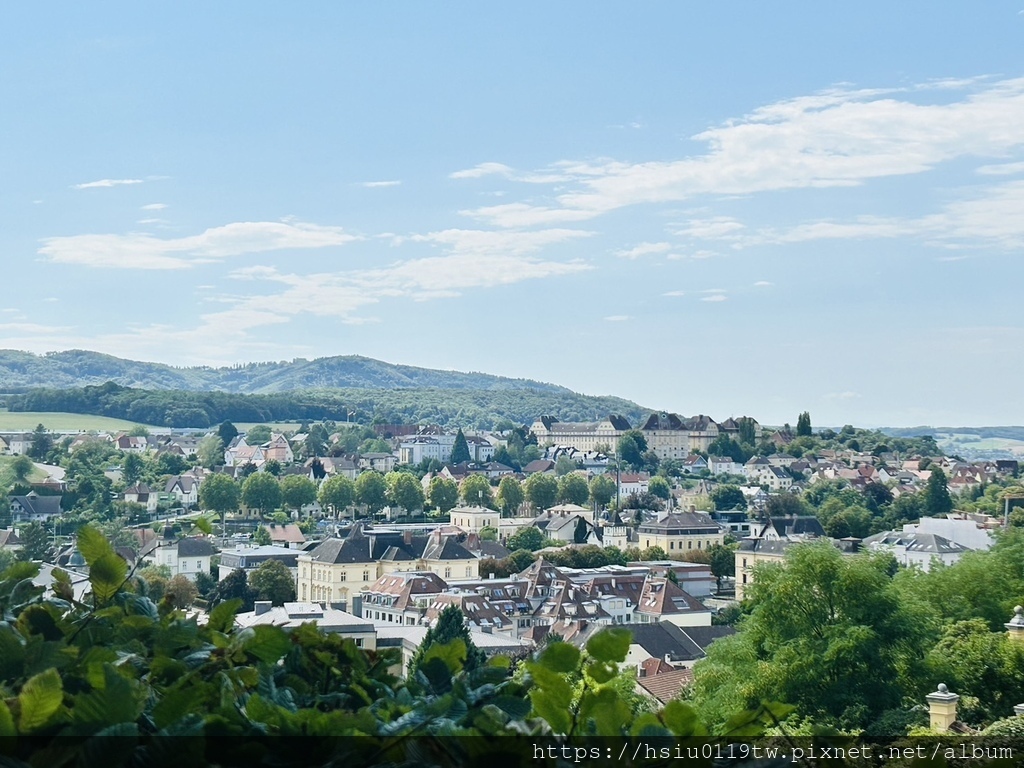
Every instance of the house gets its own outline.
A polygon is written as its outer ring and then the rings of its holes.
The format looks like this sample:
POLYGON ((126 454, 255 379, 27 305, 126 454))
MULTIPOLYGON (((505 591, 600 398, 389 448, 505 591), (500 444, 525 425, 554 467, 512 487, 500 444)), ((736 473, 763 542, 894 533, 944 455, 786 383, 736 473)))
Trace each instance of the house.
POLYGON ((528 475, 538 473, 553 473, 555 469, 555 462, 547 459, 536 459, 523 466, 523 474, 528 475))
POLYGON ((44 522, 61 514, 61 496, 40 496, 33 490, 26 495, 22 496, 11 496, 10 501, 10 509, 14 525, 36 522, 44 522))
POLYGON ((127 503, 134 503, 143 506, 150 515, 157 511, 158 507, 159 498, 157 493, 147 485, 140 483, 126 489, 122 495, 122 499, 127 503))
POLYGON ((682 471, 685 473, 696 473, 708 470, 709 466, 708 462, 702 455, 694 454, 686 457, 682 463, 682 471))
POLYGON ((686 512, 660 513, 657 519, 643 523, 638 528, 640 548, 659 547, 672 559, 682 559, 685 552, 704 549, 724 542, 724 530, 705 513, 693 511, 686 512))
POLYGON ((458 591, 440 593, 431 599, 423 617, 424 622, 431 626, 435 624, 443 610, 452 605, 458 607, 462 613, 469 629, 488 634, 504 635, 513 638, 518 636, 516 619, 512 618, 497 604, 492 602, 486 594, 458 591))
POLYGON ((937 562, 947 566, 956 563, 970 549, 936 534, 917 531, 886 531, 867 537, 863 542, 865 548, 874 551, 888 551, 903 565, 917 567, 926 572, 937 562))
POLYGON ((639 495, 648 492, 650 477, 648 473, 643 472, 639 473, 620 473, 618 476, 618 493, 623 500, 631 494, 635 494, 639 495))
POLYGON ((594 524, 584 516, 579 514, 574 514, 565 510, 559 511, 549 510, 535 518, 533 525, 541 530, 547 538, 560 542, 598 545, 602 543, 594 524))
POLYGON ((265 461, 274 460, 281 464, 291 464, 294 460, 294 454, 288 440, 280 433, 272 435, 270 440, 261 446, 262 453, 265 461))
POLYGON ((666 621, 677 626, 711 626, 711 611, 698 600, 667 578, 656 578, 648 577, 645 581, 643 590, 635 610, 637 623, 652 623, 666 621))
POLYGON ((3 436, 8 446, 9 453, 12 455, 26 455, 30 451, 33 439, 33 433, 16 433, 3 436))
POLYGON ((398 460, 397 457, 390 453, 376 452, 372 452, 359 455, 358 465, 361 470, 373 470, 385 474, 394 470, 398 460))
POLYGON ((284 524, 270 523, 260 526, 267 532, 270 537, 271 544, 278 547, 294 549, 297 550, 302 549, 306 542, 306 538, 297 524, 284 524))
POLYGON ((468 435, 465 436, 471 459, 476 462, 484 463, 490 462, 496 450, 494 445, 487 439, 480 436, 468 435))
POLYGON ((21 541, 13 530, 7 529, 0 529, 0 549, 6 549, 10 551, 16 552, 22 549, 21 541))
POLYGON ((297 574, 299 550, 270 545, 254 547, 240 547, 230 550, 225 550, 220 553, 220 560, 218 568, 218 580, 223 579, 234 570, 239 569, 249 573, 269 560, 277 560, 283 563, 293 574, 297 574))
POLYGON ((164 565, 169 568, 172 576, 183 575, 194 581, 199 572, 210 574, 211 557, 219 553, 216 548, 205 538, 187 537, 176 539, 170 527, 166 527, 162 537, 151 541, 141 553, 142 559, 148 564, 158 566, 164 565))
POLYGON ((235 622, 238 627, 245 629, 260 626, 278 626, 287 631, 293 630, 304 624, 313 623, 319 631, 328 634, 335 634, 354 641, 356 646, 365 650, 373 650, 377 649, 376 632, 373 624, 351 614, 315 603, 303 602, 287 602, 282 606, 272 606, 271 601, 256 601, 253 611, 235 615, 235 622))
POLYGON ((484 527, 492 527, 497 529, 499 520, 501 516, 497 510, 479 506, 471 506, 467 507, 455 507, 449 512, 451 524, 460 528, 467 533, 479 533, 484 527))
POLYGON ((186 508, 190 508, 198 503, 198 494, 200 482, 199 478, 190 474, 176 475, 169 478, 165 485, 165 492, 173 496, 177 504, 186 508))
POLYGON ((735 552, 735 596, 737 601, 742 601, 745 597, 745 592, 748 586, 753 583, 753 570, 755 565, 766 562, 773 562, 780 563, 784 561, 786 552, 795 542, 785 538, 773 539, 769 540, 756 537, 751 537, 740 541, 739 545, 735 552))
POLYGON ((415 626, 421 623, 432 600, 447 589, 447 583, 434 573, 429 571, 406 571, 386 574, 361 591, 361 614, 365 620, 410 626, 415 626))
POLYGON ((752 526, 753 536, 769 540, 784 539, 795 540, 818 537, 825 537, 826 534, 818 518, 811 515, 773 517, 759 524, 755 522, 752 526))
POLYGON ((120 434, 113 439, 114 447, 123 452, 141 454, 147 452, 149 448, 149 444, 146 436, 135 436, 124 434, 120 434))
POLYGON ((737 462, 730 457, 726 456, 716 456, 712 455, 708 457, 708 468, 712 475, 730 474, 731 475, 744 475, 743 464, 737 462))
MULTIPOLYGON (((428 627, 423 625, 415 626, 407 626, 381 623, 375 625, 377 636, 377 649, 390 648, 400 649, 402 661, 388 669, 393 675, 405 678, 411 661, 423 643, 428 627)), ((531 645, 528 641, 510 638, 503 634, 489 634, 469 629, 469 636, 474 645, 488 657, 499 655, 515 656, 524 653, 531 645)))

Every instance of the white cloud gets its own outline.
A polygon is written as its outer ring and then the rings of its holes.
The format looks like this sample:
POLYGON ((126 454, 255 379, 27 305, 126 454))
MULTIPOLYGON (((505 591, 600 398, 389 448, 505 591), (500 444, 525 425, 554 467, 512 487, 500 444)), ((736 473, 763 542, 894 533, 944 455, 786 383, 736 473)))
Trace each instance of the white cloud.
POLYGON ((449 175, 449 178, 456 179, 471 179, 480 178, 489 175, 498 175, 508 177, 512 175, 513 169, 506 165, 495 162, 485 162, 477 165, 472 168, 454 172, 449 175))
POLYGON ((715 294, 709 295, 702 298, 701 297, 701 301, 706 302, 723 302, 727 300, 727 296, 720 293, 715 294))
MULTIPOLYGON (((625 206, 686 200, 702 194, 741 195, 777 190, 859 185, 870 179, 921 173, 947 161, 964 156, 1001 157, 1024 144, 1024 135, 1019 128, 1024 119, 1024 82, 1024 78, 983 84, 976 80, 927 83, 907 89, 836 89, 762 106, 743 117, 699 133, 692 138, 707 145, 707 152, 676 160, 633 163, 610 160, 594 162, 562 162, 554 164, 560 174, 575 182, 575 189, 557 196, 557 206, 521 205, 514 215, 515 224, 506 223, 511 211, 506 207, 480 208, 467 214, 500 226, 527 226, 531 224, 586 220, 625 206), (967 91, 959 101, 948 101, 951 93, 967 91), (930 91, 940 95, 932 104, 924 100, 930 91)), ((506 166, 483 164, 467 172, 482 175, 484 168, 498 168, 510 174, 506 166)))
POLYGON ((11 322, 7 323, 0 323, 0 332, 4 333, 11 332, 15 332, 26 333, 35 335, 40 334, 61 333, 73 330, 73 326, 52 326, 26 322, 11 322))
POLYGON ((617 257, 634 260, 646 255, 664 253, 672 249, 672 244, 665 242, 652 243, 650 242, 644 242, 632 248, 624 250, 620 250, 616 252, 617 257))
POLYGON ((754 287, 769 287, 774 285, 773 282, 761 280, 754 283, 754 287))
POLYGON ((460 211, 460 214, 490 223, 497 226, 510 228, 583 221, 594 217, 586 212, 540 206, 523 203, 509 203, 493 206, 487 206, 475 209, 460 211))
POLYGON ((46 238, 38 252, 51 262, 95 267, 156 270, 188 268, 198 263, 251 253, 258 253, 275 250, 317 248, 342 245, 361 238, 344 232, 341 228, 290 221, 278 222, 238 222, 208 229, 198 235, 177 238, 163 239, 141 233, 121 235, 93 234, 46 238))
POLYGON ((604 320, 610 322, 622 322, 630 320, 632 316, 626 315, 613 315, 609 316, 605 316, 604 320))
POLYGON ((685 291, 679 290, 675 290, 667 292, 661 294, 666 297, 681 297, 686 295, 685 291))
POLYGON ((93 188, 109 188, 114 186, 139 184, 143 183, 143 179, 103 179, 94 181, 72 185, 72 188, 77 190, 93 188))
POLYGON ((402 182, 399 180, 384 180, 382 181, 372 181, 362 182, 361 185, 366 188, 381 188, 399 186, 402 182))
POLYGON ((701 293, 706 294, 719 294, 726 293, 726 289, 716 288, 711 289, 706 289, 701 291, 701 293))
POLYGON ((713 240, 717 239, 726 240, 736 239, 737 233, 746 228, 743 224, 732 217, 724 216, 717 216, 712 218, 691 220, 674 233, 678 235, 705 240, 713 240))
POLYGON ((166 220, 159 218, 145 218, 137 221, 138 224, 148 225, 149 224, 165 223, 166 220))
POLYGON ((162 203, 152 203, 141 206, 141 210, 152 211, 156 211, 166 209, 169 205, 162 203))

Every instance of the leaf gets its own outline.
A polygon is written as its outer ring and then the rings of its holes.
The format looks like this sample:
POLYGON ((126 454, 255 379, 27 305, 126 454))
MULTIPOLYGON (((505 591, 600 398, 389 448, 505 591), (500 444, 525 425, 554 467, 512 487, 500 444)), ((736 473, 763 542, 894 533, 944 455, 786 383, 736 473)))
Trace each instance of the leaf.
POLYGON ((692 706, 683 702, 674 700, 669 702, 662 711, 662 720, 675 736, 684 737, 701 736, 705 735, 705 730, 692 706))
POLYGON ((234 618, 239 609, 242 605, 242 599, 235 598, 218 604, 211 612, 207 626, 212 630, 220 632, 229 632, 232 628, 234 624, 234 618))
POLYGON ((579 663, 580 653, 574 646, 564 642, 557 642, 549 645, 542 651, 536 661, 541 667, 554 672, 567 673, 574 671, 579 663))
POLYGON ((208 518, 200 516, 193 521, 195 527, 204 533, 209 535, 213 533, 212 524, 208 518))
MULTIPOLYGON (((573 724, 569 710, 572 697, 572 689, 568 681, 559 673, 542 668, 531 670, 538 685, 529 691, 534 714, 544 719, 555 733, 567 734, 573 724)), ((563 645, 561 642, 554 645, 563 645)))
POLYGON ((523 720, 528 716, 531 708, 530 703, 521 698, 510 696, 499 696, 489 702, 507 714, 511 719, 518 720, 523 720))
POLYGON ((16 736, 15 724, 10 709, 4 701, 0 698, 0 739, 8 738, 16 736))
POLYGON ((587 692, 581 700, 579 714, 580 718, 589 720, 593 723, 595 735, 604 736, 618 736, 631 718, 632 712, 628 704, 611 688, 606 687, 594 692, 587 692))
POLYGON ((288 635, 280 627, 265 625, 260 625, 253 628, 253 637, 242 646, 246 652, 267 663, 275 663, 287 653, 291 645, 288 635))
POLYGON ((597 660, 606 662, 619 663, 625 660, 632 640, 632 633, 629 629, 615 627, 604 629, 595 634, 587 643, 586 648, 589 654, 597 660))
POLYGON ((56 669, 49 669, 27 680, 18 697, 20 710, 19 729, 22 733, 30 733, 45 726, 60 708, 63 698, 62 681, 56 669))
POLYGON ((655 714, 650 712, 644 712, 633 723, 630 729, 630 735, 643 737, 668 736, 672 734, 671 730, 666 729, 655 714))
POLYGON ((0 575, 4 582, 10 581, 19 582, 25 579, 30 579, 35 577, 39 572, 39 565, 31 562, 15 562, 0 575))
POLYGON ((90 568, 97 562, 106 555, 115 555, 114 550, 110 543, 102 533, 91 525, 87 523, 78 530, 76 541, 76 546, 85 559, 90 568))
POLYGON ((104 686, 76 696, 71 718, 78 723, 107 726, 123 723, 133 723, 142 711, 142 696, 139 690, 139 685, 130 681, 116 671, 112 665, 106 664, 103 669, 104 686))
POLYGON ((446 643, 431 645, 424 654, 420 663, 425 663, 433 659, 439 659, 444 663, 450 674, 455 675, 462 669, 467 657, 467 648, 464 640, 457 638, 446 643))
POLYGON ((617 665, 596 661, 589 664, 586 669, 587 675, 597 683, 602 684, 607 682, 614 678, 618 671, 617 665))
POLYGON ((104 603, 109 601, 117 592, 127 577, 127 563, 112 551, 103 555, 90 564, 89 573, 89 578, 96 601, 104 603))

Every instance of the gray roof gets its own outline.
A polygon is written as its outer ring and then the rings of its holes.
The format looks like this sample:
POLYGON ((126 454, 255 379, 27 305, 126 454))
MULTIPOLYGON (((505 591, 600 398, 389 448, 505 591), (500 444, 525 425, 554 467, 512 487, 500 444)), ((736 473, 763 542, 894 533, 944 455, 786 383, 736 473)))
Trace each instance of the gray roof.
POLYGON ((666 620, 650 624, 632 624, 627 627, 633 634, 632 643, 639 645, 653 657, 667 659, 670 663, 696 660, 704 657, 704 652, 700 646, 686 634, 684 630, 666 620))
POLYGON ((177 551, 179 557, 202 557, 211 556, 217 554, 218 550, 205 539, 195 538, 183 538, 177 542, 177 551))
POLYGON ((915 552, 928 553, 936 555, 949 554, 963 554, 971 549, 936 534, 920 532, 888 531, 873 535, 864 539, 864 545, 869 546, 904 546, 907 552, 915 552))

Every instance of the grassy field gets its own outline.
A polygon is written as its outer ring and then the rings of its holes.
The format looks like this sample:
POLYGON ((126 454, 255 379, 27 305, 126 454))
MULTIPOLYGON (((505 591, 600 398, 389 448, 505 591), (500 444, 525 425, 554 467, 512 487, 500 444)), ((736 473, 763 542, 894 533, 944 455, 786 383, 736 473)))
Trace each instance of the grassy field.
MULTIPOLYGON (((265 423, 273 432, 294 432, 299 429, 300 424, 296 422, 292 423, 280 422, 265 423)), ((235 423, 235 427, 241 432, 247 431, 253 427, 259 425, 265 425, 262 423, 235 423)))
POLYGON ((978 435, 967 433, 942 433, 936 436, 939 447, 948 453, 971 452, 1004 452, 1019 455, 1024 455, 1024 441, 1006 438, 990 437, 983 438, 978 435))
MULTIPOLYGON (((13 462, 16 457, 12 456, 6 456, 0 455, 0 476, 7 476, 9 465, 13 462)), ((48 477, 46 472, 37 468, 29 475, 28 482, 42 482, 48 477)))
MULTIPOLYGON (((129 421, 100 416, 53 412, 10 412, 0 409, 0 431, 11 432, 30 432, 41 422, 48 430, 66 432, 77 431, 126 431, 138 425, 129 421)), ((158 430, 162 428, 145 424, 150 429, 158 430)))

